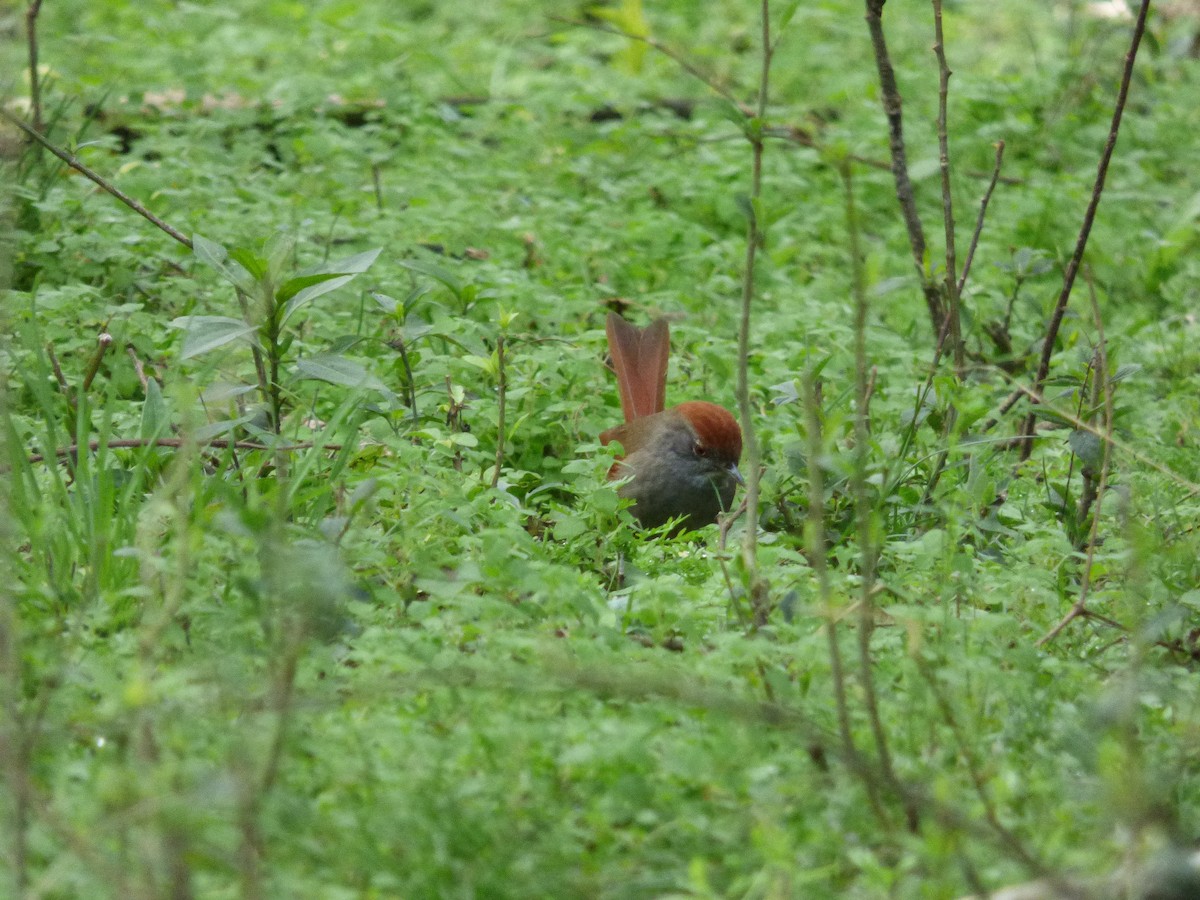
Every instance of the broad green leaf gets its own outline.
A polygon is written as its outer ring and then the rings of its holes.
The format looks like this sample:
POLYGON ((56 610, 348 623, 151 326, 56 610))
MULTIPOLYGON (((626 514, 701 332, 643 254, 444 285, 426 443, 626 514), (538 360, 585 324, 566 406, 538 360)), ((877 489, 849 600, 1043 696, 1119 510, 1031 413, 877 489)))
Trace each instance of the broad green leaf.
POLYGON ((776 26, 776 30, 781 33, 787 28, 795 14, 799 5, 799 0, 792 0, 784 8, 780 15, 776 26))
POLYGON ((257 281, 263 279, 268 273, 269 265, 267 259, 246 248, 236 248, 230 251, 230 258, 238 263, 257 281))
POLYGON ((371 296, 384 311, 389 314, 394 314, 399 306, 399 301, 388 295, 378 292, 371 292, 371 296))
POLYGON ((323 271, 308 271, 284 283, 277 293, 277 300, 287 302, 281 324, 285 323, 296 310, 316 298, 339 288, 369 268, 381 253, 382 248, 375 248, 322 267, 323 271))
POLYGON ((139 437, 146 439, 152 439, 161 435, 169 423, 169 408, 156 380, 150 377, 147 381, 146 394, 139 429, 139 437))
POLYGON ((348 276, 331 273, 323 273, 296 277, 286 280, 276 291, 276 301, 281 302, 286 302, 305 289, 331 281, 338 278, 349 280, 348 276))
POLYGON ((257 343, 254 333, 256 328, 238 319, 219 316, 187 316, 177 318, 170 323, 171 327, 185 330, 180 359, 188 359, 202 354, 239 339, 245 339, 251 343, 257 343))
POLYGON ((368 370, 363 362, 335 354, 317 354, 297 361, 297 371, 301 378, 312 379, 349 387, 374 389, 389 394, 391 393, 385 384, 368 370))
POLYGON ((1130 377, 1142 370, 1142 365, 1135 363, 1127 363, 1119 366, 1109 381, 1114 384, 1130 377))
POLYGON ((1034 407, 1030 412, 1034 417, 1065 426, 1071 424, 1070 420, 1060 413, 1049 407, 1039 405, 1034 407))
POLYGON ((268 271, 273 281, 279 281, 289 262, 295 248, 295 236, 291 233, 283 230, 275 232, 267 241, 264 247, 268 271))
POLYGON ((1080 430, 1073 430, 1068 439, 1069 444, 1074 453, 1079 457, 1088 469, 1098 472, 1103 462, 1103 444, 1098 436, 1088 431, 1080 430))
POLYGON ((315 276, 325 279, 300 290, 286 303, 285 310, 281 321, 281 325, 287 322, 291 315, 304 305, 316 298, 337 289, 353 279, 356 275, 336 275, 334 276, 315 276))
POLYGON ((252 392, 257 389, 255 385, 247 384, 234 384, 219 382, 205 388, 201 395, 202 401, 207 404, 224 403, 235 398, 252 392))
POLYGON ((360 274, 368 270, 382 252, 382 248, 374 248, 331 263, 326 264, 304 271, 301 275, 314 274, 360 274))
POLYGON ((192 436, 194 440, 201 444, 230 433, 236 429, 249 423, 254 419, 255 414, 251 413, 231 420, 225 420, 209 423, 196 429, 192 436))
POLYGON ((440 282, 450 290, 458 300, 462 298, 463 286, 457 277, 449 271, 428 261, 412 259, 413 260, 402 260, 400 264, 411 271, 431 277, 440 282))
POLYGON ((229 258, 229 254, 225 247, 198 234, 193 234, 193 254, 213 269, 232 285, 246 293, 252 292, 254 287, 254 278, 246 269, 229 258))

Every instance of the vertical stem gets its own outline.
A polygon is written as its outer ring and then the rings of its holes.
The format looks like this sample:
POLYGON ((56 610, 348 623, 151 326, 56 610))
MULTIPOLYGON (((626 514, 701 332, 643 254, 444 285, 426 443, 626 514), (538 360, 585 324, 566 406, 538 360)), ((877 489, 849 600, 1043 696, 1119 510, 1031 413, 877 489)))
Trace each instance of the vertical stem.
MULTIPOLYGON (((0 762, 5 780, 9 784, 12 796, 12 815, 9 824, 12 836, 10 860, 15 897, 24 897, 28 886, 28 842, 30 822, 30 760, 31 740, 28 720, 21 705, 22 682, 19 623, 15 598, 5 588, 0 597, 0 706, 3 711, 5 724, 0 727, 0 762)), ((8 498, 0 497, 0 504, 8 498)), ((6 541, 11 536, 4 533, 6 541)))
POLYGON ((504 459, 505 445, 506 413, 506 392, 507 388, 505 362, 505 336, 502 331, 497 339, 498 395, 498 417, 495 466, 491 482, 491 488, 497 488, 504 459))
MULTIPOLYGON (((1063 285, 1048 326, 1037 371, 1032 388, 1032 396, 1039 398, 1048 372, 1056 340, 1094 221, 1106 179, 1107 170, 1114 152, 1138 49, 1145 30, 1150 0, 1142 0, 1125 60, 1118 96, 1116 100, 1107 140, 1099 162, 1091 198, 1078 234, 1075 249, 1064 273, 1063 285)), ((1031 456, 1036 423, 1036 417, 1031 413, 1026 417, 1021 430, 1022 438, 1019 459, 1022 463, 1031 456)))
MULTIPOLYGON (((809 564, 816 578, 819 601, 824 617, 841 749, 854 771, 865 771, 866 767, 855 744, 851 727, 847 696, 845 670, 838 638, 838 610, 834 604, 828 573, 826 539, 824 527, 825 501, 824 473, 821 467, 821 460, 825 453, 817 390, 811 370, 806 362, 802 375, 802 390, 807 438, 806 446, 809 490, 808 517, 805 529, 805 542, 809 564)), ((880 800, 876 779, 865 776, 862 780, 873 810, 881 820, 886 820, 886 813, 880 800)))
POLYGON ((260 285, 264 295, 264 306, 266 315, 268 382, 268 400, 270 405, 271 427, 275 435, 281 434, 282 424, 282 394, 279 376, 282 351, 280 339, 283 304, 275 302, 273 285, 268 281, 260 285))
POLYGON ((37 21, 43 0, 32 0, 26 14, 26 20, 30 81, 30 98, 33 121, 31 126, 39 133, 44 133, 44 127, 40 88, 40 80, 38 58, 37 21))
MULTIPOLYGON (((1001 140, 995 144, 995 160, 991 179, 980 204, 980 209, 975 228, 957 286, 957 292, 960 297, 966 285, 984 223, 989 203, 998 181, 1001 169, 1005 147, 1005 142, 1001 140)), ((1008 329, 1008 321, 1011 315, 1011 302, 1004 326, 1005 333, 1008 329)))
POLYGON ((880 81, 882 103, 889 127, 889 143, 896 194, 905 221, 915 268, 924 293, 934 333, 940 332, 945 316, 942 302, 936 287, 927 276, 925 256, 926 247, 925 238, 917 210, 913 189, 908 172, 902 122, 902 103, 882 25, 882 12, 885 0, 866 0, 866 17, 880 81))
POLYGON ((84 164, 76 157, 45 138, 40 132, 4 108, 0 106, 0 118, 20 130, 36 143, 43 147, 74 170, 79 172, 115 198, 190 249, 193 241, 187 237, 147 209, 144 205, 118 188, 112 183, 84 164))
POLYGON ((763 123, 768 103, 769 75, 773 51, 770 35, 769 0, 760 0, 762 59, 755 120, 748 124, 748 135, 752 149, 752 173, 742 288, 738 351, 737 402, 744 440, 747 504, 747 522, 742 549, 743 559, 751 580, 751 602, 755 612, 756 624, 764 624, 766 617, 766 587, 759 577, 757 567, 757 529, 760 483, 760 452, 752 417, 748 373, 749 338, 752 304, 755 286, 754 271, 757 249, 763 237, 758 219, 758 202, 761 197, 763 145, 763 123))
POLYGON ((944 50, 944 41, 942 17, 942 0, 932 0, 935 24, 935 41, 934 50, 939 66, 939 102, 937 123, 945 237, 945 293, 948 303, 949 328, 948 332, 956 373, 961 379, 965 368, 965 357, 961 331, 960 296, 958 285, 955 232, 950 172, 947 114, 949 79, 952 73, 948 67, 944 50))
MULTIPOLYGON (((866 325, 868 305, 861 259, 858 221, 853 189, 851 164, 847 159, 842 166, 847 226, 851 254, 852 288, 855 303, 854 340, 856 399, 854 425, 855 445, 850 488, 854 497, 860 556, 860 587, 858 627, 859 678, 863 692, 863 698, 884 780, 899 798, 906 798, 894 773, 886 732, 880 717, 873 675, 871 644, 875 623, 875 581, 879 556, 875 532, 875 511, 866 480, 869 452, 868 412, 871 387, 866 352, 866 325)), ((915 806, 905 800, 910 829, 915 830, 917 823, 915 806)))

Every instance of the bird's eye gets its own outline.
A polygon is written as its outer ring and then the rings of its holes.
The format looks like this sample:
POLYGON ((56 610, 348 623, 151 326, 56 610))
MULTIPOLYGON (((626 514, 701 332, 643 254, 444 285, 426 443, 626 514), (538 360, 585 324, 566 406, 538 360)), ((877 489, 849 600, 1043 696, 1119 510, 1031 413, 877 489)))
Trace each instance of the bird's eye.
POLYGON ((693 448, 694 455, 701 457, 705 457, 708 452, 707 448, 702 444, 696 443, 693 448))

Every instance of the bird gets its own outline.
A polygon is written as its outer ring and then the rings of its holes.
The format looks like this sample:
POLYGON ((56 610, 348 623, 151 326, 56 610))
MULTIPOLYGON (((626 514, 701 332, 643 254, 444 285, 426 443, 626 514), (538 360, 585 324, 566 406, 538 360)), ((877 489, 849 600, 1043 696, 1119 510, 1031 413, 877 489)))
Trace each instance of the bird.
POLYGON ((610 311, 605 326, 625 422, 600 433, 601 444, 620 443, 623 453, 609 472, 609 479, 630 479, 618 488, 619 496, 633 500, 630 512, 642 527, 652 529, 678 519, 672 534, 685 529, 697 529, 716 521, 719 513, 729 509, 739 484, 745 483, 738 469, 742 448, 742 432, 734 416, 720 405, 695 399, 664 410, 669 351, 669 327, 666 319, 659 319, 642 329, 610 311))

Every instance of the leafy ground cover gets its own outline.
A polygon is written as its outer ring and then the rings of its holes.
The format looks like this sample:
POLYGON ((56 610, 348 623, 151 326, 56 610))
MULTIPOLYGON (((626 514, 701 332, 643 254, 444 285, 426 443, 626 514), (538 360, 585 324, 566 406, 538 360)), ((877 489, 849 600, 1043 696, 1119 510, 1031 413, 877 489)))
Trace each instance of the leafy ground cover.
MULTIPOLYGON (((960 264, 1002 139, 1006 153, 963 297, 964 366, 933 365, 935 340, 897 204, 875 60, 860 4, 844 0, 778 6, 767 116, 748 122, 762 68, 759 7, 745 3, 494 4, 50 2, 38 18, 47 134, 186 236, 174 241, 49 154, 10 138, 3 357, 4 577, 0 591, 6 892, 27 897, 555 896, 954 897, 1049 873, 1139 872, 1200 833, 1197 538, 1198 286, 1197 68, 1187 21, 1151 17, 1097 221, 1055 352, 1030 460, 1011 441, 1031 405, 1004 400, 1032 378, 1106 137, 1132 22, 1091 17, 1079 3, 946 3, 950 144, 960 264), (704 396, 733 408, 748 211, 761 225, 747 366, 763 467, 761 510, 738 519, 724 545, 716 527, 674 539, 639 536, 605 479, 612 458, 595 437, 621 415, 602 345, 606 310, 672 318, 674 355, 668 402, 704 396), (866 369, 855 360, 855 270, 864 281, 866 369), (749 134, 765 133, 762 195, 752 202, 749 134), (753 562, 738 547, 749 522, 760 530, 753 562), (1042 642, 1082 597, 1088 611, 1042 642), (617 34, 647 35, 682 58, 617 34)), ((932 8, 894 2, 883 17, 904 103, 909 162, 934 280, 944 272, 932 8)), ((15 85, 27 53, 15 12, 0 54, 15 85)))

